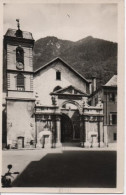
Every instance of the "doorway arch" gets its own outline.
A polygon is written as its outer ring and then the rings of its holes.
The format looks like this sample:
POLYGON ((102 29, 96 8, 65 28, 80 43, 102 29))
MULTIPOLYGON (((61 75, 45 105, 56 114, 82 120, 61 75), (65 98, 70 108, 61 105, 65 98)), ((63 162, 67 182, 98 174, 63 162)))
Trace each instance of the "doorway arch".
POLYGON ((76 107, 76 110, 77 108, 80 112, 80 107, 79 103, 73 100, 65 100, 67 101, 63 101, 60 107, 62 108, 60 109, 64 108, 67 104, 70 104, 76 107))

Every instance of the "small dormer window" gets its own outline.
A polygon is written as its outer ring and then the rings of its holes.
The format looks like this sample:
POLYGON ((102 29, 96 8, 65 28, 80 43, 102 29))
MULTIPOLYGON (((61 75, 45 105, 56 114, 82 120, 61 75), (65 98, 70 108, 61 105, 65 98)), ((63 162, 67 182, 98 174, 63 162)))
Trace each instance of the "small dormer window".
POLYGON ((115 93, 109 93, 109 101, 115 101, 115 93))
POLYGON ((60 71, 56 71, 56 80, 61 80, 61 72, 60 71))

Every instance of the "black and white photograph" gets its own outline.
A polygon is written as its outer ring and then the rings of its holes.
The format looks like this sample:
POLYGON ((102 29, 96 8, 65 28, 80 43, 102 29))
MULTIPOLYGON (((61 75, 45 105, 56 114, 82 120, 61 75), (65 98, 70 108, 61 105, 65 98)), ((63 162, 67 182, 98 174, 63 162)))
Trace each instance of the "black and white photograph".
POLYGON ((3 10, 2 55, 2 64, 1 68, 2 74, 2 141, 1 192, 27 192, 27 188, 31 192, 43 192, 43 188, 48 192, 63 192, 64 189, 70 193, 96 192, 115 193, 123 192, 123 134, 124 128, 121 119, 123 100, 123 71, 124 67, 123 60, 118 61, 123 52, 120 52, 120 42, 123 38, 121 31, 124 27, 119 28, 123 23, 120 22, 121 15, 119 10, 124 6, 122 0, 107 2, 109 1, 88 2, 84 1, 57 1, 53 2, 37 1, 30 2, 26 1, 4 1, 2 6, 3 10))

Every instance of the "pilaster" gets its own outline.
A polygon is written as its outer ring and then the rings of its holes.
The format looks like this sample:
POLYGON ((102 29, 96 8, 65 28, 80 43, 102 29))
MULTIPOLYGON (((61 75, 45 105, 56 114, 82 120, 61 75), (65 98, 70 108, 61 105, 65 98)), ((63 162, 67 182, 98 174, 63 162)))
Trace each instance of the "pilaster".
POLYGON ((61 147, 62 146, 61 141, 61 121, 59 117, 56 121, 56 125, 57 129, 56 127, 57 132, 56 143, 56 147, 61 147))

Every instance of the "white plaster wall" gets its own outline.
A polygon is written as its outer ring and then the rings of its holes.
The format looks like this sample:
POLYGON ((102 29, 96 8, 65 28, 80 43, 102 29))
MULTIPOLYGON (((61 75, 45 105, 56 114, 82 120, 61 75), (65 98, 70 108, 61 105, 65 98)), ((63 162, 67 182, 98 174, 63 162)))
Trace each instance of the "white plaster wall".
POLYGON ((60 62, 59 61, 56 65, 54 62, 54 64, 45 69, 46 70, 41 71, 34 76, 34 91, 38 93, 39 99, 41 104, 44 105, 51 105, 52 103, 50 94, 56 86, 61 86, 62 88, 66 87, 70 85, 72 85, 81 90, 84 92, 86 92, 86 83, 80 78, 66 67, 60 62), (56 72, 58 69, 61 73, 61 80, 56 80, 56 72))
POLYGON ((8 97, 15 98, 34 98, 33 93, 34 92, 29 92, 15 91, 8 91, 8 97))
POLYGON ((2 94, 2 104, 5 105, 6 103, 6 93, 4 91, 2 94))
POLYGON ((16 75, 18 74, 13 73, 15 74, 9 73, 7 75, 7 82, 8 80, 7 85, 8 90, 16 90, 16 75))
POLYGON ((7 69, 14 69, 15 71, 16 67, 16 47, 18 46, 7 45, 7 69))
POLYGON ((25 137, 25 143, 29 139, 35 138, 35 118, 33 118, 34 107, 34 103, 29 101, 28 102, 24 101, 7 101, 7 135, 8 145, 11 141, 16 141, 18 136, 21 136, 25 137))
MULTIPOLYGON (((16 65, 16 49, 18 45, 17 46, 9 45, 8 43, 7 48, 7 69, 16 70, 17 70, 16 65)), ((22 47, 24 51, 24 70, 27 71, 33 71, 32 52, 32 48, 23 47, 22 45, 22 47)))
POLYGON ((77 105, 76 107, 75 105, 70 103, 66 103, 65 106, 66 109, 77 109, 77 105))
POLYGON ((30 91, 31 90, 30 87, 30 75, 24 75, 25 77, 25 89, 26 91, 30 91))

